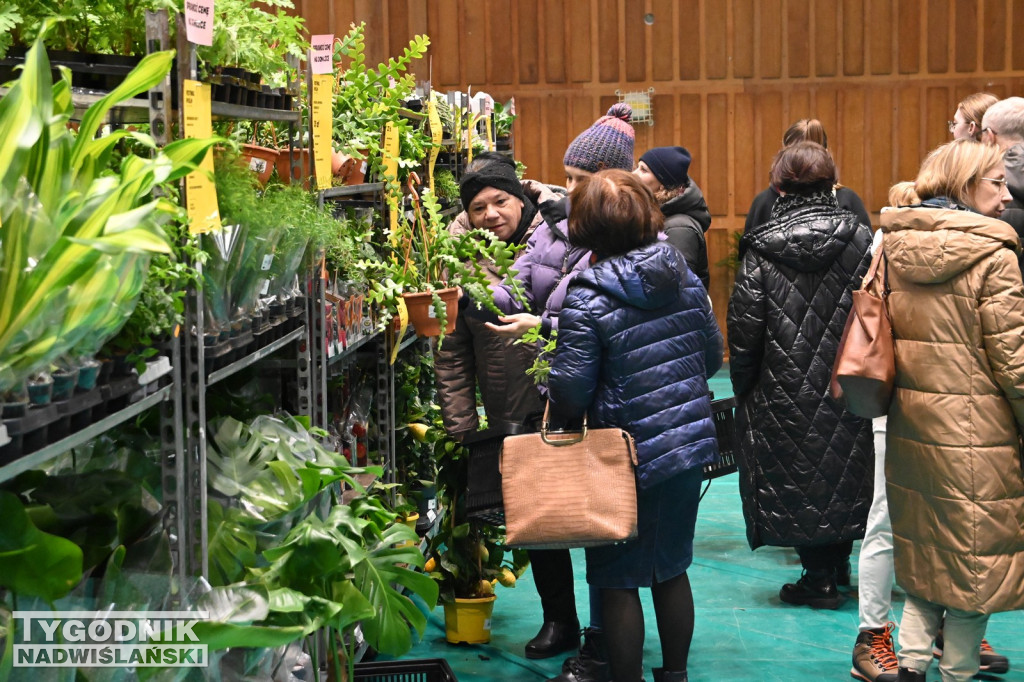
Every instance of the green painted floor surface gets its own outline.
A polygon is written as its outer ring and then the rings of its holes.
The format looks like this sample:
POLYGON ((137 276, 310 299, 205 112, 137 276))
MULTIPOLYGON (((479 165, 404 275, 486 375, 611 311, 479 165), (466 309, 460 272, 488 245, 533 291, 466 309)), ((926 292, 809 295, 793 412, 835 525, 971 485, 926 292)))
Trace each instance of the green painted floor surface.
MULTIPOLYGON (((853 586, 838 611, 821 610, 785 605, 777 597, 780 586, 800 576, 800 563, 794 550, 783 548, 763 548, 751 553, 746 541, 736 474, 713 480, 699 510, 694 549, 694 562, 689 572, 696 606, 695 632, 689 659, 689 679, 695 682, 707 680, 850 680, 851 654, 858 627, 856 558, 860 543, 855 544, 853 586)), ((556 676, 565 656, 537 661, 524 658, 524 646, 542 623, 541 607, 529 571, 513 589, 499 588, 492 619, 492 640, 489 645, 450 645, 445 642, 442 608, 431 613, 424 638, 404 659, 446 658, 460 682, 531 682, 556 676)), ((1024 682, 1024 611, 993 615, 986 636, 996 650, 1011 659, 1010 673, 979 678, 1024 682)), ((646 618, 645 680, 652 680, 650 668, 662 664, 650 591, 640 590, 646 618)), ((573 551, 576 597, 581 622, 587 623, 588 603, 583 550, 573 551)), ((711 379, 717 398, 731 395, 726 372, 711 379)), ((896 589, 892 598, 897 620, 903 604, 903 593, 896 589)), ((931 666, 928 680, 940 680, 936 665, 931 666)))

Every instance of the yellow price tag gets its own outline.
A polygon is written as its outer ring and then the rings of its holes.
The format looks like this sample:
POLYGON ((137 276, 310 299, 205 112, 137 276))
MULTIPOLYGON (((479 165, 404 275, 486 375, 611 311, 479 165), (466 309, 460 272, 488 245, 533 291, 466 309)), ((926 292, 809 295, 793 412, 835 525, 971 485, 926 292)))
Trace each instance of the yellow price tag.
POLYGON ((428 172, 428 179, 429 187, 432 193, 434 192, 434 170, 443 137, 443 130, 440 118, 435 102, 431 93, 427 103, 428 119, 431 135, 431 140, 433 145, 429 153, 428 172))
POLYGON ((384 160, 384 166, 383 173, 388 185, 387 199, 389 207, 389 224, 392 234, 397 230, 398 225, 399 197, 401 190, 397 184, 399 148, 399 141, 398 132, 391 121, 385 125, 382 153, 384 160))
POLYGON ((389 327, 390 334, 393 334, 391 346, 392 350, 390 359, 390 363, 394 364, 397 358, 398 353, 401 341, 405 336, 409 322, 408 310, 405 303, 404 299, 398 298, 397 315, 399 322, 399 330, 395 330, 393 324, 389 327))
MULTIPOLYGON (((190 233, 197 234, 220 229, 221 225, 215 185, 213 180, 214 166, 212 150, 208 150, 197 170, 186 175, 186 208, 190 221, 190 233)), ((211 107, 211 86, 207 84, 191 80, 184 80, 184 137, 189 138, 207 138, 212 136, 211 107)))
POLYGON ((316 74, 312 76, 313 91, 311 104, 312 134, 314 146, 314 160, 317 188, 322 190, 330 188, 332 184, 332 168, 331 164, 332 148, 332 117, 333 113, 332 90, 334 81, 332 73, 326 74, 316 74))
POLYGON ((492 121, 490 116, 487 116, 485 119, 487 142, 487 149, 494 152, 495 145, 492 132, 492 121))

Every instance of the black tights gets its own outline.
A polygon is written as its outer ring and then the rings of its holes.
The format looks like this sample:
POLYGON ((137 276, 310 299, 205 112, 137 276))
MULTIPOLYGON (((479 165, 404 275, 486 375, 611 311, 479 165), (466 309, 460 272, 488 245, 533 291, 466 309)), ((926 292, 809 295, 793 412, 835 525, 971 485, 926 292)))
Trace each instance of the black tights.
MULTIPOLYGON (((601 589, 605 638, 612 678, 616 682, 635 682, 642 677, 642 658, 644 638, 644 619, 638 589, 601 589)), ((694 627, 694 604, 688 576, 685 572, 662 583, 655 582, 651 588, 662 652, 663 666, 666 671, 685 671, 694 627)))

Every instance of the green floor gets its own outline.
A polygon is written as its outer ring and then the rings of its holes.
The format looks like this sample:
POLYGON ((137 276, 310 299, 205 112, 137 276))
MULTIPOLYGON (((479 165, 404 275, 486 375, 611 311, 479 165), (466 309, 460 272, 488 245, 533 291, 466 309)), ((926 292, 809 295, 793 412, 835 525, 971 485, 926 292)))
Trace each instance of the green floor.
MULTIPOLYGON (((823 611, 785 605, 778 599, 779 586, 800 576, 799 559, 791 549, 763 548, 751 553, 746 543, 736 474, 714 480, 700 507, 696 532, 693 567, 689 570, 696 606, 696 628, 690 656, 690 680, 849 680, 850 656, 858 625, 856 561, 854 565, 853 589, 837 611, 823 611)), ((541 606, 528 572, 514 589, 499 588, 492 621, 492 642, 488 645, 448 645, 444 639, 443 611, 439 608, 432 613, 425 637, 406 658, 446 658, 460 682, 509 682, 545 680, 558 673, 563 657, 533 662, 524 658, 523 647, 541 624, 541 606)), ((987 637, 995 649, 1011 659, 1011 672, 987 678, 1024 682, 1024 611, 992 616, 987 637)), ((650 667, 660 664, 660 651, 649 591, 641 591, 647 623, 645 654, 646 679, 651 681, 650 667)), ((576 595, 581 621, 585 621, 588 610, 583 551, 572 553, 576 570, 576 595)), ((730 394, 727 378, 721 373, 712 380, 712 388, 719 398, 730 394)), ((902 593, 896 589, 893 602, 897 618, 904 602, 902 593)), ((933 664, 928 680, 940 679, 933 664)))

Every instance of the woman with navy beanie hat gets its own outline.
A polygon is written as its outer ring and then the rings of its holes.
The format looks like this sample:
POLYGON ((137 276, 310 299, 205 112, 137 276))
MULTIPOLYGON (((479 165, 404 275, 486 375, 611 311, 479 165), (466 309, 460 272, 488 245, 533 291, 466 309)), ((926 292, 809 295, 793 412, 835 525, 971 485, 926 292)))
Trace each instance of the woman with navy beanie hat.
POLYGON ((677 248, 683 255, 687 264, 707 289, 710 281, 705 234, 711 224, 711 216, 700 188, 687 176, 692 157, 686 148, 679 146, 651 148, 641 156, 634 173, 654 194, 665 218, 664 231, 667 241, 677 248))

